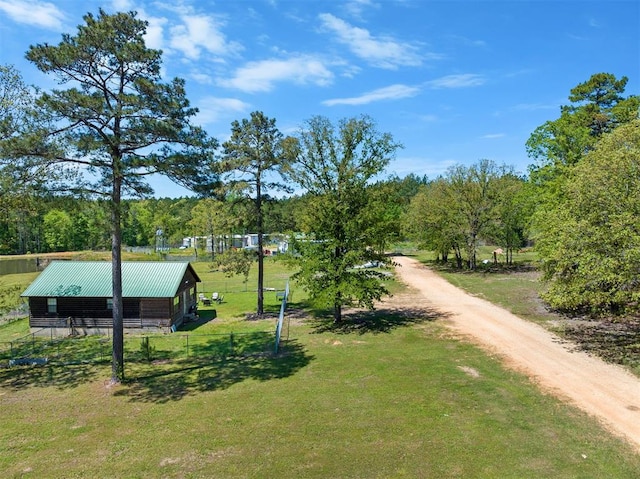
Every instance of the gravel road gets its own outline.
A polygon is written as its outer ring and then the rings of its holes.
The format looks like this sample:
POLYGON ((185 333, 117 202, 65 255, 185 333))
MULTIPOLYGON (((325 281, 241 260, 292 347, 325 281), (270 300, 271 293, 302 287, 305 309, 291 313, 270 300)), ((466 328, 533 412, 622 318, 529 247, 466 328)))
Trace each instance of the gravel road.
POLYGON ((503 359, 505 365, 525 374, 542 389, 572 403, 576 406, 599 419, 613 433, 626 438, 640 451, 640 380, 619 366, 608 364, 583 352, 573 350, 570 345, 542 327, 522 319, 505 310, 482 299, 473 296, 452 285, 414 259, 407 257, 396 257, 398 277, 418 292, 430 306, 443 314, 445 323, 457 333, 503 359))

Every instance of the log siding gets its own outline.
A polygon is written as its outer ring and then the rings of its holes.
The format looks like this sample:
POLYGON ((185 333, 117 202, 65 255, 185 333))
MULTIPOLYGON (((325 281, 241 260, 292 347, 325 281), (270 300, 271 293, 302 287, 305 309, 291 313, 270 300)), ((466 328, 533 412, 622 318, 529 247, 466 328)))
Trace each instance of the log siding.
MULTIPOLYGON (((29 296, 28 300, 30 309, 29 320, 30 327, 38 329, 47 328, 60 328, 81 329, 88 333, 113 328, 113 313, 109 303, 111 298, 99 297, 65 296, 29 296), (52 298, 56 299, 55 312, 49 312, 48 301, 52 298)), ((188 314, 194 310, 197 303, 197 283, 199 279, 189 264, 173 297, 132 298, 128 297, 123 298, 123 325, 126 330, 155 329, 166 331, 170 331, 172 327, 180 325, 188 314)))

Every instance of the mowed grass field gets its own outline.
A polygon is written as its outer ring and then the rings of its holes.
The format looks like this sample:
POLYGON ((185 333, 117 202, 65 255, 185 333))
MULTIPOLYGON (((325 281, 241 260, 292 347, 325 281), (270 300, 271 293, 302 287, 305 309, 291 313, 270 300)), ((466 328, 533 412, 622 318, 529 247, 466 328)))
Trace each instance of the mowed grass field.
MULTIPOLYGON (((322 318, 292 319, 288 341, 280 354, 199 356, 152 364, 136 362, 127 366, 128 380, 120 386, 109 387, 110 367, 108 363, 0 368, 0 477, 75 478, 272 478, 637 478, 640 474, 640 456, 623 441, 610 435, 592 418, 542 392, 521 375, 504 369, 497 359, 450 335, 436 317, 395 317, 387 312, 383 319, 372 313, 372 326, 384 320, 385 328, 334 328, 322 318)), ((213 306, 218 316, 198 326, 191 332, 272 330, 275 320, 246 320, 244 314, 255 308, 255 292, 226 294, 224 304, 213 306)), ((294 289, 293 307, 304 307, 304 294, 294 289)), ((274 294, 268 294, 269 308, 277 309, 274 294)), ((269 269, 276 272, 281 266, 273 263, 269 269)))

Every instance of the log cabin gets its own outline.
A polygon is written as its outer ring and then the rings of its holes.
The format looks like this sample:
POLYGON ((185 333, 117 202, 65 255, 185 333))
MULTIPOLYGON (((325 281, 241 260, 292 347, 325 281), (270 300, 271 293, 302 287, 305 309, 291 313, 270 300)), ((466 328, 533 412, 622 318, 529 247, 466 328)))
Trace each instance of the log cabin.
MULTIPOLYGON (((52 261, 21 295, 28 299, 30 328, 33 333, 48 334, 53 329, 55 334, 108 334, 113 325, 112 264, 105 261, 52 261)), ((180 324, 194 315, 197 304, 197 283, 201 281, 189 262, 149 262, 122 262, 123 322, 125 332, 164 332, 175 331, 180 324)))

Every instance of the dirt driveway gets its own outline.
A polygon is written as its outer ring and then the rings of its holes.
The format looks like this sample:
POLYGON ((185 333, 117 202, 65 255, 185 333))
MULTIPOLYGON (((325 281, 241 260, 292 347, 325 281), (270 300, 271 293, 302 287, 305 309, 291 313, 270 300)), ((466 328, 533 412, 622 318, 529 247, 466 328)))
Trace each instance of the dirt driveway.
POLYGON ((599 359, 582 352, 572 350, 556 336, 538 325, 525 321, 505 310, 479 298, 470 295, 452 285, 414 259, 406 257, 396 257, 398 275, 408 285, 416 289, 432 307, 446 315, 445 323, 459 334, 503 359, 506 365, 527 375, 541 388, 569 401, 581 409, 596 417, 612 432, 628 439, 640 452, 640 380, 618 366, 607 364, 599 359))

